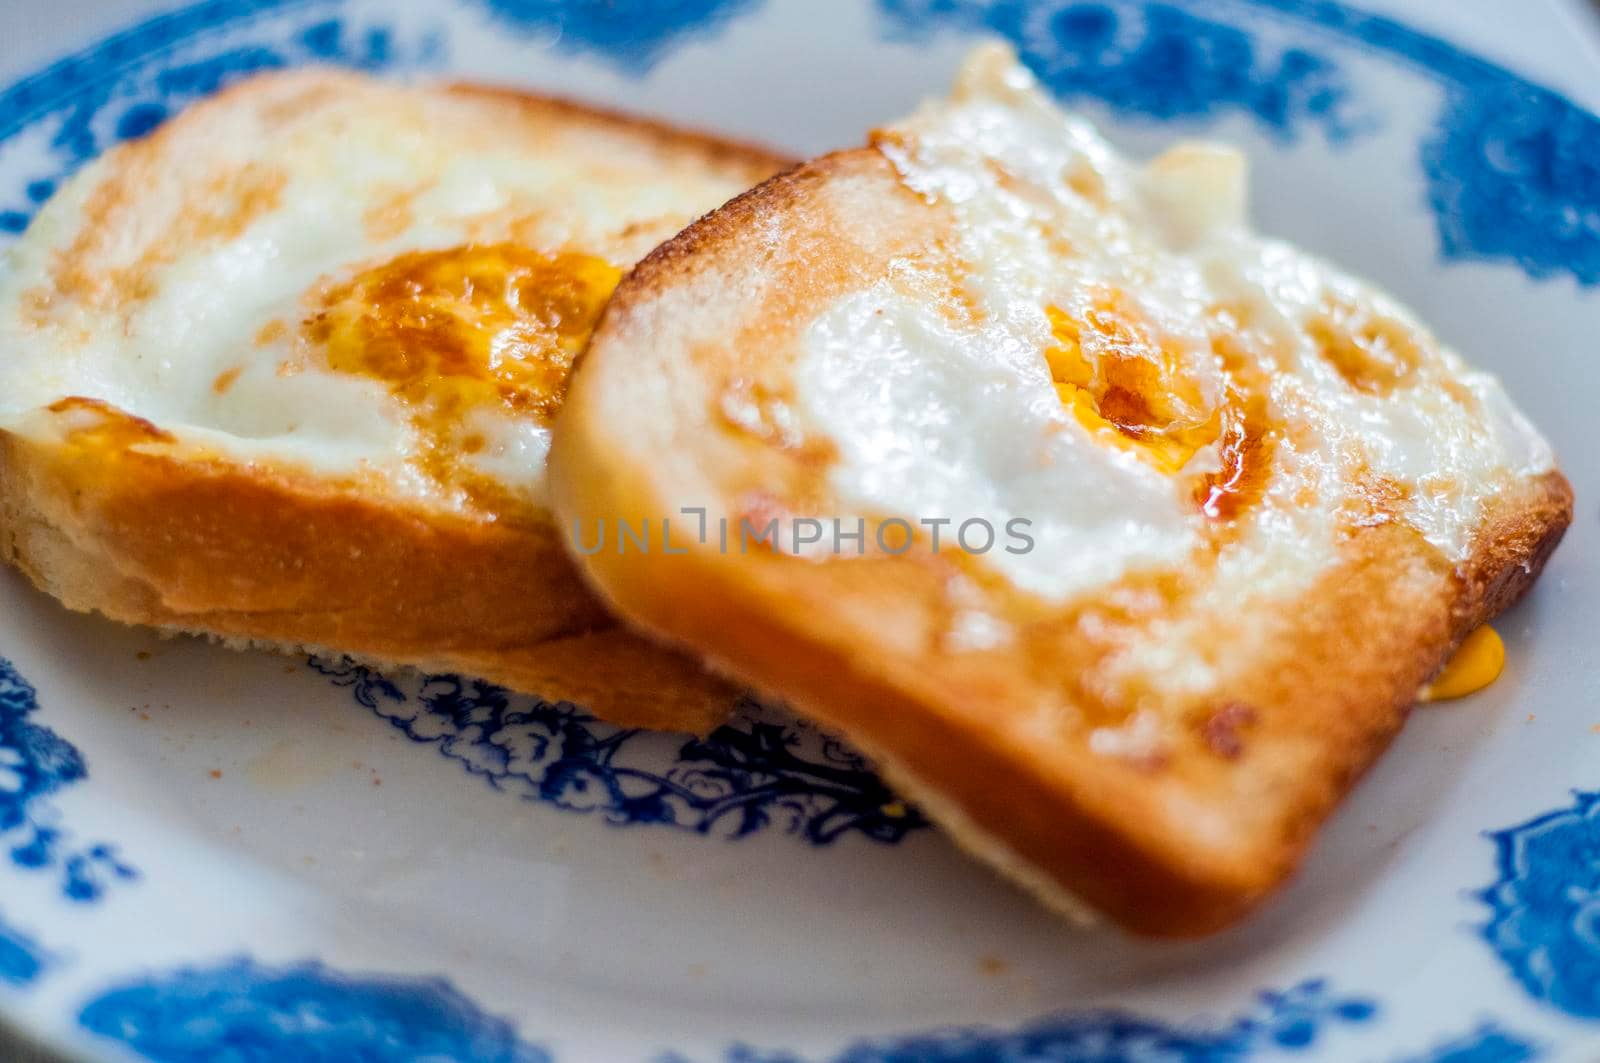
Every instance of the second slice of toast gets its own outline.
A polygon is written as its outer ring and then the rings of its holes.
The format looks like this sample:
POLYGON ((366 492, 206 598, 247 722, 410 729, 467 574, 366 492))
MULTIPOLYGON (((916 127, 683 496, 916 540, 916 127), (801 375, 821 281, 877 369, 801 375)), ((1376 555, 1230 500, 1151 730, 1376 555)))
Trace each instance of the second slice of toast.
POLYGON ((404 86, 340 71, 311 69, 256 76, 192 107, 143 139, 117 147, 66 183, 9 253, 0 283, 0 555, 69 607, 125 621, 298 652, 346 654, 374 664, 466 673, 554 699, 571 699, 618 723, 705 731, 732 705, 733 692, 694 663, 621 629, 584 586, 565 556, 545 501, 544 452, 570 367, 621 274, 661 240, 784 165, 765 151, 553 99, 483 86, 404 86))

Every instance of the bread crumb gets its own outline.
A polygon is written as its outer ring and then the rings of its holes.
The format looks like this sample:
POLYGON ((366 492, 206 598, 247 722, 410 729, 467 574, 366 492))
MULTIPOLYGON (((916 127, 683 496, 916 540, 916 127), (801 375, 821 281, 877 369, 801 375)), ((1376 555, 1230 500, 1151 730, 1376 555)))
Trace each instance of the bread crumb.
POLYGON ((1256 721, 1257 713, 1252 707, 1240 703, 1230 702, 1208 716, 1200 725, 1200 736, 1210 750, 1218 756, 1226 760, 1237 760, 1244 750, 1244 744, 1239 730, 1248 727, 1256 721))
POLYGON ((218 769, 213 769, 208 773, 212 779, 220 779, 223 775, 222 771, 218 769))
POLYGON ((1007 973, 1010 968, 1008 963, 1000 957, 990 954, 980 958, 978 962, 978 968, 981 974, 988 976, 997 976, 1007 973))

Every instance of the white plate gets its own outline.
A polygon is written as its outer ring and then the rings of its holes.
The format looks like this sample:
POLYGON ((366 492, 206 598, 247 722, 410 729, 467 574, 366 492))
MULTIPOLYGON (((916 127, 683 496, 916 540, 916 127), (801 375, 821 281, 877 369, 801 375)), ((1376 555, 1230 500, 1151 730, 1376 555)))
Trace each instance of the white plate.
POLYGON ((264 66, 320 61, 507 80, 632 107, 806 152, 847 143, 942 86, 972 36, 1010 35, 1049 84, 1138 151, 1197 130, 1241 143, 1253 157, 1259 223, 1374 277, 1413 304, 1472 359, 1496 371, 1556 445, 1580 498, 1580 517, 1534 595, 1502 621, 1511 663, 1499 684, 1469 701, 1423 710, 1330 827, 1300 880, 1245 927, 1204 943, 1159 944, 1070 929, 958 854, 846 750, 801 724, 751 708, 708 740, 617 731, 575 712, 448 677, 386 680, 356 668, 226 651, 68 614, 9 572, 0 575, 0 1005, 11 1023, 71 1054, 92 1058, 597 1060, 890 1061, 1306 1058, 1483 1061, 1595 1058, 1600 1052, 1600 795, 1600 668, 1600 551, 1593 508, 1600 456, 1589 430, 1600 395, 1600 119, 1424 33, 1313 0, 1045 2, 1014 0, 680 0, 672 4, 545 0, 208 0, 109 37, 0 94, 0 231, 14 235, 64 172, 230 80, 264 66))

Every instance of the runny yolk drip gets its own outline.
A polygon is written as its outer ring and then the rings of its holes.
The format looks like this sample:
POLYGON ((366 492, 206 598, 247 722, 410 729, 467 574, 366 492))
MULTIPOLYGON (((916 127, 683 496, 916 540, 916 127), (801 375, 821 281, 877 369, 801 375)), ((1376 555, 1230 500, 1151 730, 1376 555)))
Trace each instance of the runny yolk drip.
POLYGON ((407 409, 424 442, 422 467, 441 483, 455 478, 460 454, 480 450, 485 442, 463 424, 473 410, 490 409, 550 423, 562 404, 572 363, 589 338, 622 272, 602 258, 574 252, 545 253, 505 242, 401 254, 321 293, 319 307, 305 324, 305 337, 323 352, 331 369, 380 380, 407 409))
POLYGON ((1194 496, 1204 514, 1214 520, 1232 520, 1260 497, 1266 486, 1269 466, 1275 444, 1269 428, 1265 382, 1259 379, 1261 372, 1236 340, 1225 334, 1213 339, 1213 349, 1222 364, 1226 380, 1224 400, 1219 412, 1221 427, 1218 450, 1219 468, 1201 475, 1194 496))
POLYGON ((1046 307, 1055 344, 1044 352, 1058 396, 1077 421, 1098 439, 1134 453, 1165 473, 1177 473, 1197 450, 1216 440, 1221 430, 1220 412, 1207 410, 1197 384, 1182 372, 1176 354, 1156 338, 1126 298, 1114 291, 1099 298, 1079 319, 1054 306, 1046 307))
POLYGON ((1494 629, 1485 623, 1467 636, 1435 678, 1420 691, 1418 700, 1426 702, 1459 698, 1483 689, 1495 681, 1503 670, 1505 658, 1504 644, 1494 629))

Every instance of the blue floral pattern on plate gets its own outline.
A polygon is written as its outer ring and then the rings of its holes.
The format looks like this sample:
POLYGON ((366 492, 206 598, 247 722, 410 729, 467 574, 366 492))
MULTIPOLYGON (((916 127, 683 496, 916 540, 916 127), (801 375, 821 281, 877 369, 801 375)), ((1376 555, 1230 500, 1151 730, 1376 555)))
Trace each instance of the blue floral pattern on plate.
POLYGON ((75 901, 96 901, 111 881, 136 878, 137 872, 121 860, 111 845, 95 844, 80 848, 69 845, 70 833, 58 825, 58 815, 46 799, 51 794, 88 778, 85 759, 76 747, 49 728, 27 719, 39 708, 35 690, 5 658, 0 658, 0 843, 7 844, 9 858, 17 868, 52 869, 60 872, 62 894, 75 901))
MULTIPOLYGON (((443 979, 344 974, 315 962, 277 968, 239 957, 223 963, 147 974, 101 992, 81 1010, 80 1025, 162 1063, 200 1063, 218 1058, 262 1059, 399 1061, 423 1058, 491 1063, 548 1063, 546 1051, 522 1041, 510 1023, 488 1015, 443 979)), ((1170 1063, 1225 1063, 1267 1048, 1292 1052, 1308 1048, 1333 1024, 1364 1025, 1378 1013, 1372 1000, 1332 993, 1324 980, 1310 980, 1283 992, 1258 993, 1254 1009, 1224 1025, 1176 1024, 1119 1011, 1097 1011, 1046 1018, 1012 1032, 962 1029, 858 1043, 834 1057, 832 1063, 964 1063, 982 1060, 1161 1060, 1170 1063)), ((738 1046, 727 1051, 726 1063, 801 1063, 799 1056, 738 1046)))
POLYGON ((44 972, 51 962, 49 955, 30 935, 0 919, 0 984, 18 988, 31 984, 44 972))
POLYGON ((1253 7, 1279 12, 1298 25, 1315 25, 1407 62, 1440 84, 1445 100, 1432 134, 1420 146, 1420 158, 1443 255, 1449 260, 1512 261, 1535 279, 1567 274, 1586 286, 1600 282, 1600 118, 1558 95, 1442 41, 1397 22, 1338 4, 1303 0, 1243 0, 1253 7))
POLYGON ((1354 111, 1347 77, 1331 60, 1294 45, 1270 51, 1249 32, 1171 4, 1129 1, 1084 3, 1063 0, 1035 3, 1024 0, 880 0, 880 7, 897 34, 916 35, 945 24, 976 32, 995 32, 1015 43, 1021 57, 1053 92, 1065 98, 1090 96, 1106 103, 1123 116, 1164 121, 1210 118, 1229 110, 1252 115, 1266 130, 1285 140, 1307 125, 1318 127, 1331 141, 1343 140, 1363 124, 1354 111))
MULTIPOLYGON (((1600 283, 1600 121, 1560 97, 1399 24, 1321 0, 1169 1, 878 0, 900 33, 916 32, 913 19, 1010 35, 1058 93, 1097 96, 1123 114, 1196 121, 1240 113, 1284 140, 1307 128, 1338 144, 1368 129, 1350 78, 1307 32, 1271 47, 1218 16, 1229 9, 1271 13, 1408 62, 1440 85, 1444 104, 1418 155, 1445 257, 1516 263, 1531 277, 1571 276, 1585 286, 1600 283)), ((431 743, 497 789, 624 823, 659 823, 698 833, 741 836, 775 825, 818 845, 854 832, 893 842, 926 822, 892 798, 854 756, 753 707, 702 741, 610 729, 582 713, 450 677, 430 677, 415 689, 337 665, 335 680, 413 740, 431 743)), ((209 0, 152 20, 0 93, 0 141, 49 119, 49 164, 0 203, 0 235, 21 230, 65 174, 116 141, 148 131, 176 109, 248 72, 314 60, 378 69, 422 65, 444 56, 443 37, 343 18, 341 0, 209 0), (189 47, 222 26, 233 30, 290 7, 297 16, 209 51, 189 47)), ((423 1051, 444 1057, 538 1062, 547 1056, 439 979, 346 975, 316 963, 274 968, 244 959, 132 979, 98 996, 82 1011, 83 1024, 156 1059, 210 1059, 228 1031, 241 1051, 301 1058, 411 1058, 423 1051)), ((1600 1018, 1597 794, 1579 794, 1574 804, 1496 834, 1499 881, 1481 896, 1494 912, 1482 934, 1529 994, 1578 1019, 1600 1018)), ((1313 1045, 1332 1024, 1369 1025, 1374 1005, 1309 984, 1266 996, 1252 1013, 1221 1025, 1180 1025, 1116 1010, 1045 1019, 1012 1032, 966 1030, 861 1043, 837 1058, 848 1063, 1065 1058, 1237 1059, 1313 1045)), ((0 659, 0 837, 18 868, 58 868, 66 896, 83 901, 132 872, 105 845, 74 849, 47 797, 86 778, 83 755, 53 731, 27 718, 38 708, 33 689, 0 659)), ((603 57, 630 74, 644 73, 688 37, 753 9, 757 0, 680 0, 669 7, 534 0, 462 0, 534 35, 560 35, 560 48, 603 57)), ((1510 1063, 1535 1057, 1536 1044, 1489 1022, 1414 1058, 1414 1063, 1510 1063)), ((55 962, 28 934, 0 924, 0 985, 27 986, 55 962)), ((729 1058, 761 1063, 793 1056, 739 1048, 729 1058)))
POLYGON ((1528 994, 1578 1018, 1600 1019, 1600 793, 1576 793, 1574 804, 1490 835, 1495 842, 1498 880, 1479 895, 1493 910, 1491 921, 1481 929, 1484 937, 1528 994))
MULTIPOLYGON (((1263 1050, 1296 1051, 1310 1047, 1332 1023, 1363 1024, 1372 1021, 1378 1008, 1370 999, 1334 994, 1323 979, 1307 981, 1282 992, 1271 991, 1258 994, 1254 1009, 1224 1025, 1175 1024, 1118 1010, 1095 1011, 1047 1018, 1007 1032, 979 1029, 958 1029, 857 1043, 832 1058, 829 1063, 1014 1063, 1158 1061, 1165 1063, 1225 1063, 1244 1059, 1263 1050)), ((728 1051, 725 1063, 803 1063, 800 1057, 787 1052, 767 1052, 741 1046, 728 1051)))
POLYGON ((1538 1046, 1518 1035, 1510 1032, 1491 1022, 1484 1022, 1466 1035, 1448 1040, 1419 1055, 1405 1057, 1395 1063, 1529 1063, 1541 1055, 1538 1046))
POLYGON ((744 10, 753 7, 757 0, 609 0, 605 2, 573 2, 569 0, 474 0, 491 12, 498 22, 520 33, 553 39, 560 47, 598 56, 631 73, 645 73, 688 38, 705 36, 744 10))
POLYGON ((191 967, 145 976, 103 991, 83 1008, 79 1020, 85 1029, 120 1042, 149 1059, 169 1063, 210 1063, 215 1060, 293 1060, 297 1063, 410 1063, 417 1060, 468 1061, 475 1063, 550 1063, 547 1053, 521 1040, 510 1022, 487 1014, 443 979, 344 974, 314 961, 285 967, 266 967, 246 957, 211 966, 191 967))
POLYGON ((513 694, 492 684, 451 675, 429 675, 409 684, 413 692, 363 666, 314 658, 308 663, 415 742, 429 743, 497 788, 568 811, 598 814, 614 825, 656 824, 700 834, 739 838, 773 826, 814 845, 827 845, 851 833, 892 844, 928 823, 918 811, 895 798, 864 761, 832 737, 797 721, 785 721, 750 700, 742 702, 732 719, 702 739, 614 727, 573 706, 513 694))
POLYGON ((1584 285, 1600 285, 1600 120, 1558 96, 1515 79, 1479 74, 1450 89, 1450 103, 1435 135, 1423 146, 1422 156, 1443 253, 1449 258, 1467 260, 1510 259, 1536 279, 1569 273, 1584 285))

